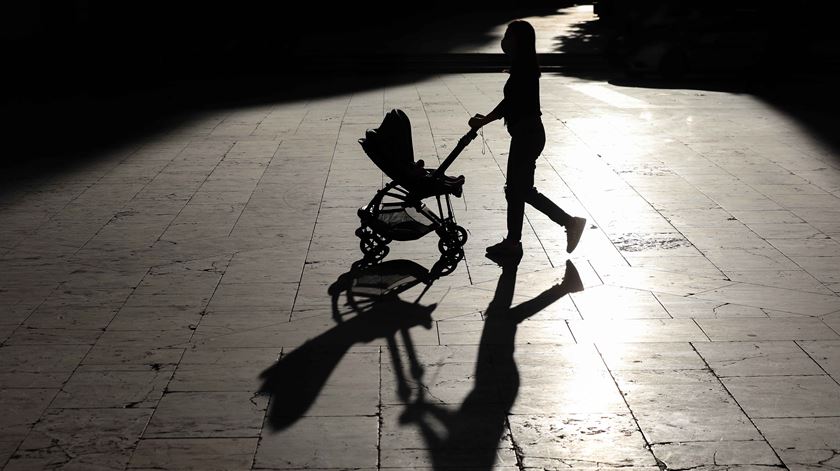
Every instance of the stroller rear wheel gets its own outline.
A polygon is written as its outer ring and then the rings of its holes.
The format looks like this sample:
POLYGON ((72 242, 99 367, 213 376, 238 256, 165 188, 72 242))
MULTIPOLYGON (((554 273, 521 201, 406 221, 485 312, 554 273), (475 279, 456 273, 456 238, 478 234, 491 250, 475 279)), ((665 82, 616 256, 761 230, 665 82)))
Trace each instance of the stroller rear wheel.
POLYGON ((391 239, 374 232, 370 227, 362 226, 356 230, 356 234, 360 239, 359 246, 366 259, 377 261, 382 259, 391 251, 387 245, 391 239))
POLYGON ((364 225, 355 230, 355 235, 362 240, 369 239, 375 240, 378 244, 386 245, 390 243, 392 239, 389 237, 376 232, 368 226, 364 225))
POLYGON ((453 256, 462 249, 462 245, 458 241, 458 240, 452 237, 444 237, 439 240, 438 247, 442 255, 447 256, 453 256))
POLYGON ((468 238, 467 231, 461 226, 452 224, 452 225, 445 226, 439 231, 440 239, 438 246, 441 253, 445 255, 450 255, 459 250, 465 245, 468 238))
POLYGON ((463 247, 466 243, 468 237, 466 229, 458 225, 454 225, 456 226, 450 228, 449 232, 453 239, 457 242, 459 246, 463 247))

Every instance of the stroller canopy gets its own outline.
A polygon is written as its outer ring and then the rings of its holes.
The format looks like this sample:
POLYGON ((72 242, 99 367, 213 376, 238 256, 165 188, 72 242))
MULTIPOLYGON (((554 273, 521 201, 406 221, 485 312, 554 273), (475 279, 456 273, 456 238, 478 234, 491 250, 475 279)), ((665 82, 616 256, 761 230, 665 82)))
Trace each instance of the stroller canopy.
POLYGON ((365 136, 359 142, 370 159, 390 178, 404 187, 410 192, 419 197, 447 194, 452 194, 460 196, 464 178, 460 177, 455 178, 442 175, 438 177, 433 177, 431 172, 416 163, 414 159, 410 121, 404 112, 398 109, 394 109, 387 113, 379 128, 368 130, 365 136))
POLYGON ((400 182, 407 180, 415 166, 410 121, 403 111, 395 109, 387 113, 379 128, 366 131, 366 138, 360 139, 360 143, 367 154, 376 165, 391 179, 400 182))

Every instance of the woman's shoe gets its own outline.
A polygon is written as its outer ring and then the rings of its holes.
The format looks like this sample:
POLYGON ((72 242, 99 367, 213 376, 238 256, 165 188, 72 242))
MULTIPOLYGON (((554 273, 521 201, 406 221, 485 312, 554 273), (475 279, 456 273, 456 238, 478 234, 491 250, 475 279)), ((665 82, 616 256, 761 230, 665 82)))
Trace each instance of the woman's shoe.
POLYGON ((586 219, 579 217, 572 217, 570 222, 565 227, 567 235, 567 253, 571 253, 577 246, 581 238, 583 232, 586 226, 586 219))
POLYGON ((487 255, 498 256, 521 256, 523 252, 521 241, 512 242, 504 238, 501 242, 487 247, 486 249, 487 255))

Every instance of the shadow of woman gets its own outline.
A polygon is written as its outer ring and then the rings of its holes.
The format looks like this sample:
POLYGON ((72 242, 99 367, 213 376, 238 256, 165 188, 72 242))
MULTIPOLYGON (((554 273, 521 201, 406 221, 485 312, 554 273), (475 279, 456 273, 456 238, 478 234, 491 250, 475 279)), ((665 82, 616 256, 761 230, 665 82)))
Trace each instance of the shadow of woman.
POLYGON ((368 343, 378 339, 387 339, 389 345, 396 345, 395 336, 400 331, 406 344, 410 345, 409 329, 420 325, 430 330, 432 324, 431 314, 438 305, 420 305, 421 299, 433 282, 441 276, 438 264, 430 271, 415 262, 407 260, 394 260, 362 268, 355 268, 340 276, 328 291, 332 299, 333 317, 338 324, 282 357, 279 361, 261 373, 262 384, 258 393, 271 395, 271 403, 268 415, 268 425, 275 430, 285 429, 293 424, 309 410, 338 364, 351 347, 358 343, 368 343), (419 285, 426 286, 413 302, 402 300, 399 295, 419 285))
POLYGON ((507 416, 517 397, 520 382, 517 366, 514 359, 515 339, 518 325, 567 294, 584 290, 579 275, 571 261, 567 261, 564 279, 535 297, 511 308, 518 268, 515 263, 504 266, 492 300, 487 308, 479 347, 473 388, 456 411, 425 401, 422 384, 415 401, 407 406, 399 421, 404 424, 416 423, 428 446, 434 469, 468 466, 472 469, 491 470, 500 458, 498 451, 507 426, 507 416))

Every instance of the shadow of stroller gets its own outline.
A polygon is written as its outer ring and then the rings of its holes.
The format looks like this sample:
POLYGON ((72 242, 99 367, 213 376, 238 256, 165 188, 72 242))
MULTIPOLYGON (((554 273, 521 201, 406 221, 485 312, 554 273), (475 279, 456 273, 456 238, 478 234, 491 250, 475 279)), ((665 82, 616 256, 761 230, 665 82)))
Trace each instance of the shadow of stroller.
POLYGON ((419 385, 417 398, 407 406, 399 420, 404 424, 417 424, 428 446, 434 469, 440 469, 463 466, 472 469, 490 470, 497 464, 499 445, 504 436, 507 423, 507 416, 517 397, 520 383, 518 370, 514 358, 516 332, 519 324, 567 294, 584 290, 578 273, 571 261, 567 261, 565 275, 562 284, 556 284, 535 297, 511 308, 517 272, 516 262, 504 266, 492 300, 487 308, 479 347, 473 388, 456 411, 426 401, 421 378, 416 378, 419 385))
POLYGON ((420 305, 420 300, 434 281, 439 277, 418 264, 408 260, 394 260, 363 268, 355 268, 340 276, 328 291, 332 299, 333 317, 338 324, 282 357, 279 361, 261 373, 262 384, 258 392, 272 396, 267 422, 272 429, 279 430, 289 427, 307 412, 315 401, 337 365, 350 348, 357 343, 368 343, 378 339, 387 339, 389 345, 395 344, 394 336, 401 331, 404 340, 410 344, 409 329, 421 325, 429 330, 432 325, 431 314, 438 305, 420 305), (412 302, 401 299, 399 295, 420 284, 426 285, 421 294, 412 302), (341 298, 347 298, 342 306, 341 298))

